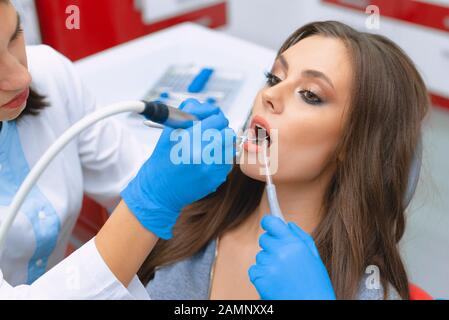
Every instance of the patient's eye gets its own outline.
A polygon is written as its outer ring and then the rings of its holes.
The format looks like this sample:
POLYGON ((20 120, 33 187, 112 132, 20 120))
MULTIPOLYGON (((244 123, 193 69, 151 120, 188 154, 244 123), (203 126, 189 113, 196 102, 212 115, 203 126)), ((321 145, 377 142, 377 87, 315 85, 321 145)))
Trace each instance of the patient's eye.
POLYGON ((267 85, 271 87, 276 85, 281 82, 281 79, 276 76, 272 73, 271 72, 267 72, 266 71, 265 76, 267 80, 267 82, 266 80, 267 85))
POLYGON ((23 29, 20 27, 19 27, 14 34, 11 39, 11 42, 13 42, 17 40, 23 33, 23 29))
POLYGON ((300 94, 302 99, 307 103, 313 105, 321 105, 323 102, 323 100, 316 94, 310 90, 303 90, 299 91, 299 95, 300 94))

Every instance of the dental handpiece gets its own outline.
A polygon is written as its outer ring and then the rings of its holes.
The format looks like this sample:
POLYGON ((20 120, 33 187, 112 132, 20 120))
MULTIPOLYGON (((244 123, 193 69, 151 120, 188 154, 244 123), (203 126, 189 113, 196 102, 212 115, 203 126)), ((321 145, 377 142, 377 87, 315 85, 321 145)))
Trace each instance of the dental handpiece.
POLYGON ((263 150, 264 160, 266 179, 266 189, 268 201, 270 209, 272 215, 279 218, 283 221, 286 222, 281 210, 280 207, 277 196, 276 189, 271 176, 268 163, 267 148, 268 150, 268 142, 264 140, 263 145, 263 150))
MULTIPOLYGON (((148 121, 144 121, 144 125, 153 128, 162 130, 166 126, 176 129, 186 129, 192 126, 192 122, 200 120, 198 118, 177 108, 169 106, 161 102, 155 101, 148 102, 144 101, 145 105, 145 111, 141 113, 148 121)), ((247 141, 257 142, 258 138, 250 138, 246 135, 239 136, 236 145, 237 152, 236 156, 239 157, 244 143, 247 141)))
MULTIPOLYGON (((177 108, 169 106, 161 102, 155 101, 148 102, 144 101, 145 105, 145 111, 141 113, 148 121, 144 121, 144 125, 156 129, 163 130, 165 126, 175 129, 186 129, 192 126, 192 122, 200 120, 198 118, 177 108)), ((236 157, 239 157, 244 143, 247 141, 256 141, 258 139, 250 138, 246 135, 242 136, 238 136, 238 139, 236 143, 236 157)))
POLYGON ((148 121, 144 122, 145 125, 161 129, 165 126, 176 129, 186 129, 192 126, 194 121, 200 120, 195 116, 185 112, 177 108, 169 106, 161 102, 155 101, 148 102, 144 101, 145 105, 145 110, 141 113, 148 121))

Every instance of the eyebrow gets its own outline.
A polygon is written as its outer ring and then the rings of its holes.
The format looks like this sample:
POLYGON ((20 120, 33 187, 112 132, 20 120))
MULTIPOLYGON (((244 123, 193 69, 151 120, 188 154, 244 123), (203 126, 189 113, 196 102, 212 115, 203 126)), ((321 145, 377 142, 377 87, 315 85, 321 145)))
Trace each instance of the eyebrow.
POLYGON ((10 39, 10 41, 12 41, 17 38, 18 35, 20 31, 21 25, 21 18, 18 12, 17 14, 17 21, 16 28, 13 34, 10 39))
POLYGON ((302 76, 310 78, 319 78, 323 80, 329 84, 333 89, 334 87, 332 81, 323 73, 319 71, 315 70, 306 70, 302 72, 302 76))
MULTIPOLYGON (((335 89, 333 84, 331 80, 323 73, 319 71, 308 69, 310 70, 306 70, 301 73, 303 77, 310 78, 319 78, 323 80, 328 83, 331 87, 335 89)), ((282 66, 288 71, 289 67, 288 63, 283 55, 279 55, 278 59, 282 66)))
POLYGON ((283 55, 280 55, 279 58, 278 58, 282 66, 287 70, 289 69, 289 67, 288 63, 283 55))

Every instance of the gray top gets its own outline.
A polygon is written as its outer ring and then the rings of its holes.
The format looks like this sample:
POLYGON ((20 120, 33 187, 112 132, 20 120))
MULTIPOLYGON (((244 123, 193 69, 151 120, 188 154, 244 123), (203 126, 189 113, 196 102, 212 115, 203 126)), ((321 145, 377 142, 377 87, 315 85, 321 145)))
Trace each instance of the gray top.
MULTIPOLYGON (((154 300, 206 300, 210 298, 211 277, 215 256, 217 241, 211 241, 205 248, 195 255, 189 258, 165 267, 158 268, 153 279, 147 286, 147 290, 150 296, 154 300)), ((367 276, 365 276, 360 283, 360 288, 357 297, 358 300, 383 300, 383 288, 377 289, 370 289, 365 285, 367 276)), ((397 300, 401 299, 396 290, 390 285, 389 290, 388 300, 397 300)))

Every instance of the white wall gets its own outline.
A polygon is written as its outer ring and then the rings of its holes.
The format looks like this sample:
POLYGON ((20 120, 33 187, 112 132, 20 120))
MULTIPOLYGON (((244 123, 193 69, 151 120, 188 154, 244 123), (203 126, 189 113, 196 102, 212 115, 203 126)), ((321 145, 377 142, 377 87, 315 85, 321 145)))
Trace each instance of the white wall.
POLYGON ((41 43, 41 39, 39 27, 38 20, 35 7, 34 0, 12 0, 13 3, 20 15, 22 20, 22 24, 25 31, 26 43, 29 44, 37 44, 41 43))
MULTIPOLYGON (((441 298, 449 298, 449 111, 436 108, 424 128, 424 166, 417 194, 410 207, 407 231, 401 244, 403 256, 412 281, 422 287, 434 296, 441 298)), ((362 14, 328 5, 322 5, 319 0, 228 0, 230 5, 230 25, 223 30, 232 35, 240 37, 277 50, 285 38, 298 27, 310 21, 331 19, 343 21, 359 29, 364 29, 366 16, 362 14)), ((413 60, 419 60, 419 68, 428 82, 432 82, 432 86, 449 92, 447 76, 449 61, 435 62, 441 57, 439 52, 430 53, 425 41, 433 41, 443 46, 449 51, 449 34, 424 32, 418 27, 408 24, 398 27, 392 19, 381 19, 381 28, 377 32, 389 35, 402 46, 406 48, 413 60), (410 48, 410 44, 417 46, 410 48)))
POLYGON ((228 33, 277 50, 288 35, 303 23, 304 19, 301 14, 302 10, 300 1, 290 0, 228 0, 229 4, 229 17, 230 21, 229 26, 224 30, 228 33))

